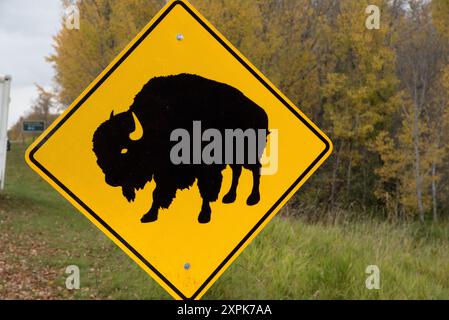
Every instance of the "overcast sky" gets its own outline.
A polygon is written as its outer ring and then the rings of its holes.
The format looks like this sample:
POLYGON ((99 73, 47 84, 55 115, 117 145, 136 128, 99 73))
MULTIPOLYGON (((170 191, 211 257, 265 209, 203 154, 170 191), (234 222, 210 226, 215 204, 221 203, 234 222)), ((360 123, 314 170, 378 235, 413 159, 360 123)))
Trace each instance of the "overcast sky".
POLYGON ((44 58, 53 52, 52 39, 59 29, 62 12, 61 0, 0 0, 0 74, 9 74, 13 77, 11 93, 11 100, 9 116, 9 125, 14 124, 30 107, 31 102, 37 96, 34 84, 37 83, 51 90, 54 71, 51 66, 44 58))

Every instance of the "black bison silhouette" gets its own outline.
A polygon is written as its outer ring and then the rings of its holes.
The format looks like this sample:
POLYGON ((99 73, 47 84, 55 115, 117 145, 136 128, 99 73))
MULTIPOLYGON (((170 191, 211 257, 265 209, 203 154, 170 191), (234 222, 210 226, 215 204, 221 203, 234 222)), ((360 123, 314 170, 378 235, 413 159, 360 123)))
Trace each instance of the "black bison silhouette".
POLYGON ((176 143, 170 139, 172 131, 181 128, 192 134, 192 123, 200 120, 202 129, 214 128, 224 135, 226 129, 239 129, 243 131, 250 129, 257 131, 263 130, 268 134, 268 118, 264 110, 235 88, 228 85, 207 79, 197 75, 181 74, 171 76, 152 78, 135 97, 134 101, 128 111, 116 115, 112 112, 110 118, 98 127, 93 136, 93 150, 97 158, 97 163, 105 175, 105 180, 108 185, 115 187, 122 187, 123 196, 130 202, 135 200, 135 191, 143 188, 147 182, 154 180, 156 184, 153 194, 153 201, 150 209, 141 219, 142 223, 157 221, 159 208, 169 208, 178 190, 189 189, 196 180, 202 199, 202 207, 197 220, 201 223, 208 223, 211 218, 210 202, 217 200, 222 185, 222 172, 228 164, 231 168, 233 175, 230 190, 222 199, 223 203, 233 203, 236 198, 236 192, 242 167, 252 172, 253 184, 251 193, 247 199, 247 205, 256 205, 260 200, 259 188, 260 178, 260 159, 266 144, 266 139, 258 139, 258 148, 251 148, 257 152, 256 161, 248 161, 249 139, 245 139, 245 153, 244 162, 230 161, 223 156, 223 162, 208 164, 174 164, 170 157, 171 150, 176 143))

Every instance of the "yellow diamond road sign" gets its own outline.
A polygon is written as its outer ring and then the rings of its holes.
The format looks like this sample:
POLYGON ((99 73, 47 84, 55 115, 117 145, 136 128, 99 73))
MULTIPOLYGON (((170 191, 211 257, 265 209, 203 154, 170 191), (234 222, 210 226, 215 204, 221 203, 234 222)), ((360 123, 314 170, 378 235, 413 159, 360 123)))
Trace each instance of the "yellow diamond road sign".
POLYGON ((26 159, 30 166, 108 236, 176 299, 199 299, 287 201, 331 153, 331 141, 186 1, 172 1, 153 19, 80 96, 28 149, 26 159))

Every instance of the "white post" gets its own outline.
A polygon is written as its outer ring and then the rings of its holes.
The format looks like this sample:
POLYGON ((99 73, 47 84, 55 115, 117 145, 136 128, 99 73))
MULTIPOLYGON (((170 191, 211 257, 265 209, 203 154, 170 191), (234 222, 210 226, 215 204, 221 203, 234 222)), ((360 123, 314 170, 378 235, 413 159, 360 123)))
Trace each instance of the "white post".
POLYGON ((4 190, 5 178, 6 161, 7 145, 7 140, 8 118, 8 112, 10 100, 10 90, 12 77, 8 75, 0 75, 0 190, 4 190))

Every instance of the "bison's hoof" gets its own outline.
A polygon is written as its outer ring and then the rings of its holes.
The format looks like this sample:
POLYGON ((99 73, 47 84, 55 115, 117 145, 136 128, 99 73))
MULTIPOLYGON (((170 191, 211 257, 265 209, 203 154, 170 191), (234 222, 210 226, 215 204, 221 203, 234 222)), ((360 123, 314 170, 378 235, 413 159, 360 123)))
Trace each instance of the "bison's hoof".
POLYGON ((228 204, 235 202, 236 198, 236 193, 228 193, 223 197, 222 201, 223 203, 228 204))
POLYGON ((199 223, 204 224, 209 223, 211 219, 211 211, 209 210, 202 210, 199 215, 198 220, 199 223))
POLYGON ((247 205, 250 206, 256 205, 260 200, 260 194, 258 193, 253 193, 248 197, 247 201, 247 205))
POLYGON ((157 214, 149 213, 148 213, 143 216, 142 215, 141 222, 143 223, 147 223, 156 221, 158 218, 157 214))

